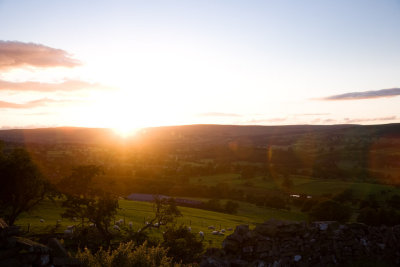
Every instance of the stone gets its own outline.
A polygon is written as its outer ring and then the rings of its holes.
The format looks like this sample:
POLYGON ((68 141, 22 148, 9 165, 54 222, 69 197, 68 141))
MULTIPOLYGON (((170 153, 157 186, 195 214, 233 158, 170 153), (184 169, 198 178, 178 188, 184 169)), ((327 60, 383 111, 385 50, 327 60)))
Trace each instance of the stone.
POLYGON ((243 247, 242 251, 247 254, 254 252, 253 251, 253 247, 251 246, 247 246, 243 247))
POLYGON ((54 238, 50 238, 48 244, 48 246, 51 250, 53 256, 56 257, 67 258, 69 257, 68 253, 58 240, 59 239, 54 238))
POLYGON ((0 250, 0 260, 8 258, 11 258, 18 254, 18 248, 8 248, 10 249, 0 250))
POLYGON ((240 225, 238 226, 237 226, 234 232, 234 234, 243 235, 249 231, 249 225, 240 225))
POLYGON ((49 253, 50 251, 50 249, 46 246, 42 244, 38 243, 28 239, 20 237, 17 237, 17 245, 26 250, 30 252, 36 252, 49 253))
POLYGON ((8 228, 8 226, 6 222, 5 223, 4 219, 0 218, 0 231, 4 230, 4 229, 8 228))
POLYGON ((240 243, 234 240, 230 239, 225 239, 222 244, 223 249, 229 253, 235 253, 239 251, 240 247, 240 243))
POLYGON ((248 262, 240 259, 235 259, 231 261, 230 264, 231 267, 243 267, 248 266, 248 262))
POLYGON ((345 265, 351 260, 366 258, 384 259, 395 265, 400 262, 400 227, 367 227, 362 224, 348 224, 342 225, 331 221, 315 222, 310 224, 293 222, 271 220, 256 226, 254 230, 250 230, 247 225, 236 229, 234 233, 225 239, 220 254, 216 253, 208 257, 216 259, 219 265, 214 266, 235 266, 242 266, 246 260, 246 266, 288 266, 312 266, 345 265))
POLYGON ((81 266, 81 262, 77 259, 73 258, 64 258, 54 257, 53 260, 53 264, 57 266, 81 266))
POLYGON ((20 266, 22 265, 20 261, 18 259, 14 258, 7 258, 9 259, 0 260, 0 266, 9 267, 11 267, 16 266, 14 267, 20 266))
POLYGON ((254 230, 258 233, 264 235, 274 237, 278 232, 278 227, 276 224, 264 223, 265 224, 260 224, 256 226, 254 230))

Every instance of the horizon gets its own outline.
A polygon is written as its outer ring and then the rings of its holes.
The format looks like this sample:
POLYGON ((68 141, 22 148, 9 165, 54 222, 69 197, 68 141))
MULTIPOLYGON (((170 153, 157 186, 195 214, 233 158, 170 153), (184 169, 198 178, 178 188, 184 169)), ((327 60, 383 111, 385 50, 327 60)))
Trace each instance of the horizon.
POLYGON ((0 1, 0 24, 8 26, 0 29, 0 129, 66 127, 105 128, 112 129, 123 136, 139 129, 151 127, 209 124, 216 125, 248 125, 271 126, 294 125, 366 125, 399 123, 400 67, 400 37, 397 33, 400 26, 400 3, 392 0, 379 2, 369 1, 309 1, 301 3, 294 1, 254 1, 240 2, 152 2, 101 1, 95 4, 71 1, 67 3, 16 1, 0 1))

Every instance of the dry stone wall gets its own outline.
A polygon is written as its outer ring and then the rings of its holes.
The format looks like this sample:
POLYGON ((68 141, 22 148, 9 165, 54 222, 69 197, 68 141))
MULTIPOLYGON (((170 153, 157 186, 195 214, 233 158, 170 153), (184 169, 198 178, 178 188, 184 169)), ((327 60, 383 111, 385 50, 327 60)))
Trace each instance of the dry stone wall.
POLYGON ((68 267, 79 266, 80 262, 74 258, 70 258, 68 254, 58 241, 58 240, 54 238, 50 239, 48 245, 44 245, 18 235, 20 235, 19 227, 15 226, 8 226, 0 217, 0 267, 28 266, 49 267, 63 266, 68 267))
POLYGON ((237 226, 233 234, 229 235, 223 242, 222 249, 209 249, 201 262, 201 267, 212 266, 290 266, 331 266, 347 264, 351 262, 370 259, 381 260, 400 267, 400 225, 392 227, 372 227, 357 223, 347 224, 340 224, 336 222, 315 222, 311 223, 270 220, 257 226, 252 230, 246 225, 237 226))

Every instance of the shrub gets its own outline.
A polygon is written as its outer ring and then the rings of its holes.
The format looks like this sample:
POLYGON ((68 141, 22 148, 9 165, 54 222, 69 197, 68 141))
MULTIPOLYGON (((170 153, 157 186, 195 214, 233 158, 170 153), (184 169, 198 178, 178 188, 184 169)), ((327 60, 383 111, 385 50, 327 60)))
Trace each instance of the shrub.
POLYGON ((329 201, 322 202, 317 205, 313 208, 309 214, 311 220, 318 220, 335 221, 344 222, 348 221, 352 213, 350 208, 347 206, 337 202, 331 200, 327 200, 329 201))
POLYGON ((225 212, 229 213, 230 214, 236 214, 239 207, 239 204, 230 200, 225 203, 224 208, 225 212))
POLYGON ((163 248, 159 246, 155 247, 148 247, 146 242, 140 246, 136 247, 132 241, 127 243, 121 243, 117 249, 113 250, 107 250, 101 249, 94 253, 87 249, 80 251, 76 254, 76 258, 80 260, 83 266, 92 267, 104 266, 111 267, 125 267, 136 266, 147 267, 168 266, 172 266, 172 258, 167 257, 167 249, 163 248))
POLYGON ((173 257, 175 261, 182 261, 183 263, 187 263, 192 262, 198 260, 203 250, 203 245, 201 241, 197 239, 195 234, 191 233, 185 225, 181 225, 178 227, 171 226, 164 232, 163 237, 163 241, 162 245, 166 248, 168 248, 168 256, 173 257))
POLYGON ((384 208, 375 209, 368 207, 366 207, 361 210, 359 215, 357 219, 358 222, 360 222, 364 223, 368 225, 379 226, 381 225, 392 226, 400 223, 400 213, 395 210, 396 209, 384 208))

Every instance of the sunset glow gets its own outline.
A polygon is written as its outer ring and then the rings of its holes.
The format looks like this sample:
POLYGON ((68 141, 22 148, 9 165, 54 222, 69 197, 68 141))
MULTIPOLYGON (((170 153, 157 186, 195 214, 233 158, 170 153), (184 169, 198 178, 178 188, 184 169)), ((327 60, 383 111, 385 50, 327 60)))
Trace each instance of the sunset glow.
POLYGON ((192 124, 244 124, 267 125, 302 124, 337 124, 350 123, 371 124, 399 122, 400 69, 399 38, 397 32, 400 25, 400 7, 398 2, 348 1, 322 2, 304 5, 292 0, 280 3, 259 1, 231 3, 207 3, 185 2, 178 6, 177 3, 99 2, 93 10, 91 4, 72 1, 67 4, 44 1, 40 6, 26 1, 1 1, 0 6, 0 24, 8 26, 0 28, 0 106, 1 112, 0 127, 7 128, 19 127, 60 126, 109 127, 125 135, 138 128, 152 126, 192 124), (18 11, 21 6, 32 11, 28 14, 18 11), (68 16, 74 12, 74 20, 68 16))

